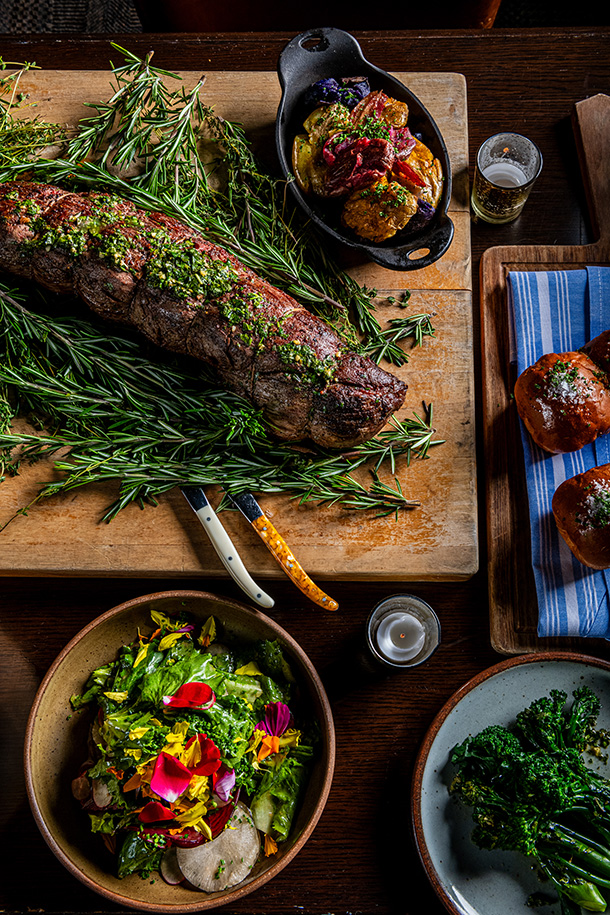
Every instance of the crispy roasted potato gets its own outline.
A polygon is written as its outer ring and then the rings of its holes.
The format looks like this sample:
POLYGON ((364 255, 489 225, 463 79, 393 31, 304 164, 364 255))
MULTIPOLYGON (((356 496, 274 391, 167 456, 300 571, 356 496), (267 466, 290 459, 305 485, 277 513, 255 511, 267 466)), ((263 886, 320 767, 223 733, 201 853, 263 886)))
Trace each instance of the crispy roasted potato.
POLYGON ((314 151, 308 138, 304 133, 295 137, 292 150, 292 169, 298 184, 305 193, 312 193, 324 197, 328 196, 326 185, 328 168, 322 157, 314 157, 314 151))
POLYGON ((424 143, 416 139, 415 146, 404 161, 409 166, 413 169, 424 183, 424 187, 419 187, 403 175, 398 176, 397 180, 424 201, 436 207, 440 199, 443 185, 443 175, 441 163, 424 143))
POLYGON ((349 123, 350 113, 345 106, 338 104, 327 106, 321 106, 312 111, 304 123, 305 134, 299 134, 294 138, 292 150, 292 169, 298 184, 305 193, 311 193, 324 197, 328 196, 326 185, 328 168, 322 157, 322 149, 326 141, 349 123))
POLYGON ((407 125, 409 110, 406 103, 392 98, 390 98, 387 105, 381 111, 379 117, 388 124, 397 127, 403 127, 407 125))
POLYGON ((358 235, 373 242, 380 242, 395 235, 397 231, 403 229, 417 210, 417 198, 406 188, 394 181, 388 182, 385 178, 368 187, 355 192, 347 200, 342 215, 343 224, 354 230, 358 235))

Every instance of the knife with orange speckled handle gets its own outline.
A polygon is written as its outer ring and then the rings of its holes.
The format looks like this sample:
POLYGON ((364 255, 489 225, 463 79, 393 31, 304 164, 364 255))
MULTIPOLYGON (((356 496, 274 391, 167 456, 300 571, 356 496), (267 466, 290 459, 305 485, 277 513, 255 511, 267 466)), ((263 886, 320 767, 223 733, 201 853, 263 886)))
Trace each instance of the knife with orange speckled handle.
POLYGON ((242 513, 250 523, 284 571, 297 587, 311 600, 320 606, 333 611, 338 609, 338 602, 330 597, 315 584, 297 561, 289 547, 260 507, 251 493, 245 492, 238 495, 226 494, 228 498, 242 513))

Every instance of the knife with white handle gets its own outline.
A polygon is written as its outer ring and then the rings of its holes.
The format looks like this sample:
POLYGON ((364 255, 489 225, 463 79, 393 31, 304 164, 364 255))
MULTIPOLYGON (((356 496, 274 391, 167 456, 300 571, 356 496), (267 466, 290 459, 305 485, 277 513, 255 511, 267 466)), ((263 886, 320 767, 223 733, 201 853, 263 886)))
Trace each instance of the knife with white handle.
POLYGON ((234 545, 208 500, 202 487, 186 487, 181 487, 182 494, 199 519, 223 565, 242 590, 255 602, 262 607, 271 609, 274 605, 274 600, 258 586, 249 574, 236 550, 234 545))

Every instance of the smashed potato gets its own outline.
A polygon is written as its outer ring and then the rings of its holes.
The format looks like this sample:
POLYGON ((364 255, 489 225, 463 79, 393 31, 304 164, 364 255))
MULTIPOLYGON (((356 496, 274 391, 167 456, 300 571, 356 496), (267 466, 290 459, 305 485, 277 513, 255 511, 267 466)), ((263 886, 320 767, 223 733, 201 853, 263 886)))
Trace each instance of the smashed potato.
POLYGON ((403 175, 399 174, 397 180, 424 201, 435 207, 437 206, 442 193, 443 183, 443 174, 441 165, 438 159, 434 157, 429 148, 416 138, 415 145, 406 160, 410 168, 414 170, 423 183, 423 187, 416 185, 403 175))
POLYGON ((342 222, 362 237, 374 242, 381 242, 393 236, 396 232, 405 227, 417 210, 417 198, 407 189, 397 182, 393 181, 389 182, 384 178, 371 186, 355 192, 346 201, 342 215, 342 222))

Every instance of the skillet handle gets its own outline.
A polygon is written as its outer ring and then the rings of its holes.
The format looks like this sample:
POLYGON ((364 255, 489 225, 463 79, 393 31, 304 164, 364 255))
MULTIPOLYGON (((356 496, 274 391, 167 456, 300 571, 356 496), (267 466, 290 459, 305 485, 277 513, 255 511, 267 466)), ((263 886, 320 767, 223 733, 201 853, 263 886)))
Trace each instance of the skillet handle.
POLYGON ((329 73, 333 72, 336 56, 339 55, 343 63, 351 58, 355 66, 365 61, 360 45, 353 36, 342 30, 334 28, 318 28, 304 31, 291 40, 285 47, 279 57, 277 69, 281 86, 283 90, 288 82, 299 82, 299 76, 304 77, 308 85, 309 71, 312 66, 319 70, 320 63, 328 63, 330 68, 329 73))
POLYGON ((447 215, 437 227, 426 234, 425 239, 414 238, 412 242, 397 249, 367 248, 368 256, 378 264, 389 269, 412 270, 425 268, 438 260, 450 246, 454 233, 454 226, 452 221, 447 215), (419 257, 415 256, 421 249, 424 253, 419 257))

